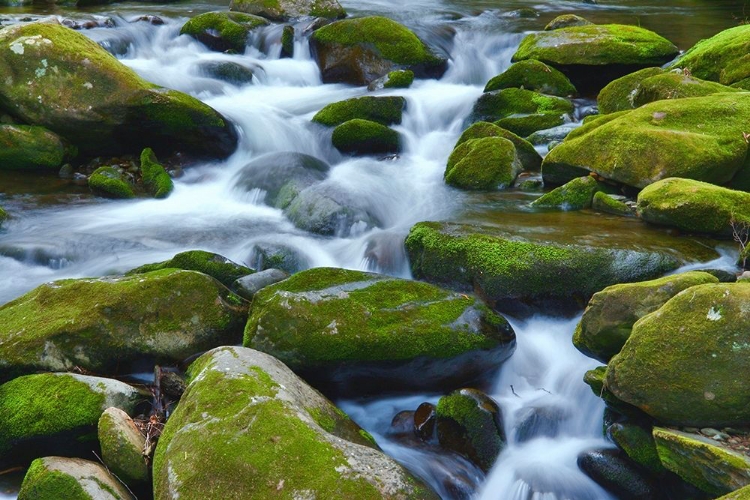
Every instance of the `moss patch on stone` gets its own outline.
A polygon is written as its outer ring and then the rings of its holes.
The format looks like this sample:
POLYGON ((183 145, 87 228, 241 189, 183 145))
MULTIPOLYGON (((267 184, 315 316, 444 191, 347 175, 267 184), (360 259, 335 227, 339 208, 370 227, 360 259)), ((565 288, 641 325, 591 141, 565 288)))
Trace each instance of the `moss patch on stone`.
POLYGON ((95 170, 88 179, 89 188, 95 193, 101 196, 112 198, 125 199, 134 198, 135 194, 131 185, 125 180, 123 175, 119 171, 112 167, 108 166, 102 166, 95 170))
POLYGON ((522 167, 517 155, 515 145, 507 139, 500 137, 486 137, 461 142, 453 151, 449 157, 444 175, 445 182, 452 186, 468 190, 492 190, 503 189, 511 186, 522 167))
POLYGON ((605 188, 597 180, 590 176, 578 178, 570 181, 564 185, 553 190, 534 200, 530 205, 535 208, 549 208, 558 209, 566 211, 571 210, 578 210, 591 207, 592 201, 595 194, 605 188))
POLYGON ((53 499, 54 498, 76 500, 91 500, 92 497, 87 493, 76 479, 69 475, 58 471, 48 470, 44 464, 43 459, 36 459, 32 463, 25 475, 23 483, 18 495, 19 500, 53 499))
POLYGON ((127 275, 141 274, 164 269, 179 269, 197 271, 208 275, 214 278, 227 287, 230 287, 234 281, 241 277, 254 273, 253 269, 247 267, 236 263, 218 254, 200 250, 192 250, 176 254, 172 259, 158 263, 148 264, 128 271, 127 275))
POLYGON ((582 17, 572 14, 564 14, 559 16, 558 16, 551 21, 545 26, 544 30, 549 31, 557 29, 570 27, 577 26, 582 26, 594 24, 582 17))
POLYGON ((650 425, 647 427, 631 423, 615 423, 607 429, 608 434, 618 447, 624 451, 631 460, 640 465, 653 474, 658 476, 663 475, 666 471, 660 460, 652 433, 650 425))
POLYGON ((283 21, 303 17, 319 17, 331 19, 346 17, 346 12, 337 0, 231 0, 230 5, 230 10, 252 14, 264 17, 274 21, 283 21))
POLYGON ((362 119, 352 119, 335 127, 332 136, 333 145, 341 152, 359 155, 397 153, 400 149, 400 137, 399 133, 379 123, 362 119))
POLYGON ((592 202, 592 209, 597 211, 620 216, 628 217, 635 216, 635 210, 626 204, 601 191, 595 193, 592 202))
POLYGON ((222 51, 233 51, 239 53, 244 53, 250 31, 262 26, 268 25, 268 21, 260 17, 240 12, 215 11, 200 14, 186 22, 180 30, 180 34, 190 36, 203 43, 212 50, 222 51))
POLYGON ((396 70, 390 72, 386 75, 386 79, 383 84, 383 88, 406 88, 410 87, 414 80, 415 76, 413 71, 409 70, 396 70))
POLYGON ((488 122, 481 121, 473 124, 466 129, 459 138, 454 148, 471 139, 478 139, 488 137, 501 137, 510 140, 516 148, 516 152, 524 170, 534 171, 538 171, 541 166, 542 158, 531 143, 519 136, 495 124, 488 122))
POLYGON ((741 82, 750 78, 750 59, 748 55, 750 51, 750 25, 746 24, 727 29, 708 39, 700 41, 669 67, 687 68, 695 77, 730 85, 741 82))
POLYGON ((475 104, 470 119, 472 121, 489 121, 494 122, 501 127, 519 135, 525 137, 538 130, 554 127, 563 123, 565 115, 573 111, 573 106, 568 100, 557 97, 544 95, 530 90, 511 88, 484 93, 475 104))
POLYGON ((403 97, 393 96, 378 97, 366 96, 364 97, 354 98, 330 104, 321 109, 311 120, 314 122, 329 126, 336 126, 353 119, 361 119, 379 123, 386 126, 401 123, 403 110, 407 102, 403 97))
POLYGON ((58 170, 65 160, 75 155, 75 149, 67 146, 61 138, 52 132, 42 127, 23 125, 0 125, 0 170, 32 170, 37 169, 58 170))
POLYGON ((651 67, 642 69, 619 78, 611 82, 601 89, 597 97, 597 104, 600 114, 607 114, 619 111, 630 110, 637 107, 634 103, 634 96, 642 81, 650 77, 663 74, 665 71, 659 67, 651 67))
POLYGON ((142 151, 140 158, 140 165, 142 180, 144 185, 150 194, 155 198, 160 199, 168 197, 174 189, 173 181, 162 165, 158 163, 158 160, 155 154, 149 147, 142 151))
POLYGON ((521 88, 549 95, 564 97, 573 96, 578 92, 566 76, 559 71, 539 61, 533 60, 515 62, 505 71, 489 80, 483 91, 488 92, 508 88, 521 88))

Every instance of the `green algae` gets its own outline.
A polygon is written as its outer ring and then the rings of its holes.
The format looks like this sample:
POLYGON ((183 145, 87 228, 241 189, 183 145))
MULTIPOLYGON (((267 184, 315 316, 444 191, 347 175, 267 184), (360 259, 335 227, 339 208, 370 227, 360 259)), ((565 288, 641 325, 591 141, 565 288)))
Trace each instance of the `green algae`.
POLYGON ((364 97, 354 98, 330 104, 326 106, 313 116, 312 121, 327 126, 336 126, 353 119, 360 119, 372 121, 386 126, 401 123, 403 111, 407 102, 403 97, 393 96, 378 97, 366 96, 364 97))

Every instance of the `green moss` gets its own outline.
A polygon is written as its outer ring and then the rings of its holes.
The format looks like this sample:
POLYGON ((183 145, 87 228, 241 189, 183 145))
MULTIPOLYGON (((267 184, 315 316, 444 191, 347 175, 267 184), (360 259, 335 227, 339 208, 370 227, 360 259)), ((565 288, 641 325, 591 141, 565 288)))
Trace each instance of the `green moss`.
POLYGON ((722 496, 715 500, 750 500, 750 486, 746 486, 726 495, 722 496))
POLYGON ((630 423, 615 423, 608 428, 608 434, 618 447, 624 451, 631 460, 643 467, 651 473, 658 476, 662 476, 666 471, 660 460, 652 433, 651 426, 645 427, 630 423))
POLYGON ((248 13, 261 16, 276 21, 284 21, 304 17, 321 17, 329 19, 346 17, 346 12, 336 0, 316 0, 300 2, 285 2, 278 0, 232 0, 230 4, 230 10, 248 13))
POLYGON ((495 121, 497 125, 521 136, 527 136, 538 130, 554 127, 563 123, 565 115, 573 111, 573 106, 568 100, 557 97, 547 96, 526 89, 509 88, 502 90, 484 93, 475 104, 471 117, 471 121, 495 121))
POLYGON ((282 31, 281 40, 281 51, 282 57, 293 57, 294 51, 294 37, 295 39, 294 26, 292 25, 285 25, 282 31))
POLYGON ((7 211, 5 211, 1 206, 0 208, 0 226, 2 226, 2 223, 9 218, 7 211))
POLYGON ((514 145, 519 159, 524 169, 531 171, 538 171, 541 165, 542 159, 532 144, 519 136, 499 126, 492 123, 480 121, 473 124, 466 129, 459 138, 454 148, 471 139, 478 139, 488 137, 501 137, 510 140, 514 145))
POLYGON ((547 31, 553 30, 561 28, 566 28, 568 27, 589 25, 594 24, 584 18, 573 14, 565 14, 556 17, 545 26, 544 30, 547 31))
POLYGON ((745 24, 725 30, 710 38, 699 42, 669 67, 688 68, 694 77, 730 85, 746 80, 750 77, 750 60, 747 56, 750 51, 750 25, 745 24))
POLYGON ((575 179, 545 194, 531 203, 531 206, 537 208, 553 208, 563 210, 578 210, 590 207, 595 194, 603 189, 600 183, 596 181, 593 177, 588 176, 575 179))
POLYGON ((740 90, 713 82, 698 79, 684 73, 672 71, 667 73, 651 76, 642 81, 634 95, 633 102, 634 106, 640 106, 650 102, 666 99, 677 99, 691 97, 699 97, 719 93, 741 92, 740 90))
POLYGON ((240 53, 245 51, 248 36, 251 31, 261 26, 267 25, 268 21, 259 17, 239 12, 214 11, 201 14, 187 21, 180 30, 180 34, 188 35, 200 41, 213 50, 224 51, 230 50, 240 53))
POLYGON ((88 179, 89 188, 98 195, 114 198, 127 199, 136 197, 130 184, 124 180, 122 174, 112 167, 106 166, 102 166, 95 170, 88 179))
POLYGON ((664 70, 658 67, 651 67, 642 69, 617 79, 606 85, 599 93, 597 97, 597 104, 600 114, 607 114, 619 111, 628 110, 638 107, 634 103, 634 96, 642 81, 650 77, 663 74, 664 70))
POLYGON ((76 155, 74 150, 69 149, 59 136, 41 127, 21 125, 0 125, 0 170, 25 170, 38 169, 57 170, 69 158, 76 155))
POLYGON ((25 475, 24 480, 18 495, 19 500, 57 499, 76 500, 92 500, 92 498, 83 488, 76 479, 69 475, 61 472, 47 469, 44 464, 44 459, 36 459, 32 463, 25 475))
MULTIPOLYGON (((143 453, 144 442, 142 436, 138 442, 127 435, 127 430, 120 427, 116 424, 115 417, 110 414, 110 410, 104 412, 98 421, 97 432, 102 454, 102 460, 110 471, 116 475, 120 480, 132 487, 149 481, 149 468, 143 453)), ((131 423, 131 429, 140 435, 140 431, 136 430, 135 426, 131 423)), ((109 488, 104 484, 99 485, 104 488, 109 488)))
POLYGON ((563 97, 576 95, 577 91, 566 76, 557 70, 539 61, 531 60, 514 63, 504 72, 490 79, 483 91, 488 92, 508 88, 521 88, 550 95, 563 97))
POLYGON ((214 278, 227 287, 231 286, 233 282, 241 277, 254 273, 253 269, 236 263, 218 254, 200 250, 192 250, 176 254, 171 260, 146 265, 130 270, 126 275, 132 275, 166 269, 178 269, 198 271, 214 278))
POLYGON ((621 201, 617 200, 603 192, 599 191, 594 194, 592 202, 592 207, 594 210, 615 215, 627 217, 634 216, 635 214, 634 210, 629 206, 621 201))
POLYGON ((397 70, 389 72, 386 76, 386 79, 383 85, 384 88, 409 88, 413 82, 415 76, 413 71, 409 70, 397 70))
POLYGON ((401 123, 403 110, 407 101, 402 97, 393 96, 379 97, 366 96, 364 97, 354 98, 330 104, 321 109, 312 119, 314 122, 329 126, 336 126, 353 119, 360 119, 372 121, 386 126, 401 123))
POLYGON ((335 127, 332 136, 333 145, 342 152, 356 154, 380 154, 395 153, 400 150, 400 137, 399 133, 381 124, 367 120, 359 119, 353 119, 335 127))
POLYGON ((150 148, 143 149, 140 159, 141 163, 140 167, 143 183, 154 198, 165 198, 169 196, 174 188, 173 181, 166 171, 163 166, 159 164, 156 156, 150 148))
POLYGON ((360 429, 359 432, 360 436, 367 441, 373 446, 376 447, 377 443, 373 436, 370 433, 363 429, 360 429))
POLYGON ((487 137, 478 139, 471 139, 458 145, 450 155, 444 175, 446 184, 463 189, 472 190, 492 190, 503 189, 511 185, 522 167, 517 157, 514 144, 507 139, 500 137, 487 137))

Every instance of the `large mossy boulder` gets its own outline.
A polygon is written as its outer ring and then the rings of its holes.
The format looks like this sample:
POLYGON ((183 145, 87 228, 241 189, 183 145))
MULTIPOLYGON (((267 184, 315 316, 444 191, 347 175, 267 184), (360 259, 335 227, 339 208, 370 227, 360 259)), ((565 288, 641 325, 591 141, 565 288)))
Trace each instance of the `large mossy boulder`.
POLYGON ((406 105, 406 101, 403 97, 395 96, 384 96, 380 97, 364 96, 333 103, 326 106, 313 116, 312 121, 327 126, 336 126, 353 119, 363 119, 378 123, 385 126, 401 123, 403 111, 406 105))
POLYGON ((0 466, 25 465, 33 459, 47 455, 90 456, 91 449, 98 449, 97 434, 97 425, 101 415, 108 407, 117 407, 129 413, 133 412, 142 396, 132 387, 122 382, 104 378, 64 373, 46 373, 18 377, 0 386, 0 420, 3 424, 0 428, 0 466))
POLYGON ((230 10, 260 16, 275 21, 284 21, 303 17, 342 18, 346 16, 346 12, 337 0, 230 0, 230 10))
POLYGON ((189 371, 190 383, 177 408, 167 423, 158 443, 154 459, 154 499, 159 500, 175 500, 179 498, 279 498, 362 499, 435 499, 435 495, 399 465, 380 451, 369 436, 344 414, 275 358, 254 350, 237 347, 221 347, 205 354, 192 364, 189 371))
POLYGON ((323 81, 327 83, 348 83, 358 85, 366 85, 396 69, 409 69, 418 77, 438 78, 447 70, 446 60, 435 55, 411 30, 400 24, 384 17, 371 16, 362 18, 341 20, 320 28, 314 32, 310 39, 312 52, 321 70, 323 81))
POLYGON ((466 129, 461 135, 456 143, 454 149, 466 141, 473 139, 479 139, 487 137, 501 137, 510 140, 516 148, 516 152, 524 170, 533 171, 537 171, 541 168, 542 158, 531 143, 517 135, 495 124, 488 122, 481 121, 473 124, 466 129))
POLYGON ((67 145, 58 135, 42 127, 35 126, 6 124, 0 126, 0 143, 3 147, 0 151, 0 170, 36 170, 57 171, 64 162, 75 155, 75 150, 67 145))
POLYGON ((710 38, 700 41, 670 66, 688 69, 695 77, 741 88, 750 89, 750 59, 748 55, 750 51, 750 25, 745 24, 725 30, 710 38))
POLYGON ((565 141, 556 147, 545 158, 542 166, 543 174, 558 177, 571 170, 583 170, 593 172, 605 178, 640 189, 666 177, 683 177, 721 185, 728 182, 747 165, 748 144, 744 138, 745 124, 750 118, 750 93, 737 93, 723 93, 700 97, 657 101, 628 112, 624 111, 602 116, 585 124, 568 135, 565 141))
POLYGON ((500 90, 484 93, 475 104, 470 119, 472 121, 486 121, 491 122, 520 136, 525 137, 539 130, 550 128, 564 124, 566 115, 573 113, 573 105, 566 99, 542 94, 529 90, 514 88, 500 90))
POLYGON ((750 419, 750 394, 748 378, 743 375, 750 369, 750 314, 746 305, 750 299, 750 284, 739 282, 726 284, 707 284, 694 286, 676 295, 656 311, 642 318, 634 325, 630 336, 619 354, 611 359, 607 373, 607 388, 619 399, 637 407, 663 423, 690 426, 742 426, 750 419))
POLYGON ((673 472, 689 483, 712 495, 721 495, 745 486, 750 485, 750 457, 728 448, 721 443, 698 434, 692 434, 671 429, 656 427, 652 431, 659 457, 664 467, 673 472))
POLYGON ((231 287, 232 283, 239 278, 252 274, 254 270, 245 266, 232 261, 224 256, 211 252, 200 250, 192 250, 176 254, 173 258, 166 261, 144 265, 128 271, 127 275, 141 274, 164 269, 178 269, 196 271, 211 276, 227 287, 231 287))
POLYGON ((678 267, 678 258, 668 254, 649 250, 617 248, 615 244, 607 248, 577 244, 565 245, 540 241, 523 240, 516 235, 507 235, 490 226, 478 226, 436 222, 420 222, 412 228, 406 240, 406 246, 414 277, 445 285, 458 290, 473 290, 503 310, 523 310, 524 306, 558 308, 581 307, 594 293, 614 284, 654 278, 678 267))
POLYGON ((62 280, 42 285, 28 293, 0 307, 0 380, 37 370, 64 371, 78 367, 101 373, 128 370, 130 362, 147 360, 180 361, 197 352, 219 345, 238 342, 247 308, 243 301, 214 279, 200 272, 169 269, 131 276, 62 280))
POLYGON ((647 222, 675 227, 685 231, 705 233, 721 236, 731 236, 734 228, 750 224, 750 193, 733 190, 694 180, 677 178, 668 178, 647 186, 638 194, 637 210, 640 217, 647 222))
POLYGON ((696 285, 720 282, 714 275, 699 271, 693 271, 646 281, 613 285, 593 295, 574 333, 573 343, 583 353, 607 364, 613 355, 618 354, 629 337, 636 321, 658 309, 679 292, 696 285))
POLYGON ((257 28, 268 25, 268 21, 263 18, 241 12, 214 11, 200 14, 186 22, 180 30, 180 34, 191 36, 213 50, 221 52, 230 51, 244 54, 250 32, 257 28))
POLYGON ((530 205, 535 208, 544 208, 557 209, 566 211, 571 210, 579 210, 591 207, 594 196, 597 192, 601 192, 605 187, 593 177, 587 176, 574 179, 563 185, 545 194, 533 201, 530 205))
POLYGON ((203 157, 225 157, 234 151, 237 141, 235 129, 218 112, 187 94, 159 87, 144 80, 91 39, 54 21, 14 25, 0 31, 0 71, 4 76, 0 85, 0 107, 21 121, 44 127, 68 140, 86 155, 129 153, 138 152, 147 147, 152 147, 158 152, 171 153, 177 151, 203 157))
POLYGON ((57 456, 38 458, 31 465, 26 473, 18 495, 18 500, 133 500, 133 496, 124 486, 108 473, 107 469, 101 464, 87 460, 57 456))
POLYGON ((577 91, 566 76, 559 71, 537 60, 527 60, 514 63, 505 71, 489 80, 483 91, 487 92, 509 88, 521 88, 554 96, 567 97, 576 95, 577 91))
POLYGON ((373 121, 362 119, 353 119, 340 124, 333 130, 332 143, 339 151, 356 155, 389 154, 399 153, 401 146, 400 134, 386 126, 373 121))
POLYGON ((444 177, 446 183, 457 188, 468 190, 492 190, 503 189, 511 186, 523 168, 517 154, 515 145, 509 140, 502 137, 484 137, 486 138, 473 139, 460 143, 453 151, 448 159, 444 177))
POLYGON ((272 354, 314 384, 329 387, 335 392, 360 394, 371 391, 455 388, 492 371, 511 353, 514 345, 514 332, 505 319, 490 310, 475 298, 450 292, 429 284, 368 273, 329 268, 316 268, 296 274, 286 280, 262 289, 254 296, 253 309, 245 330, 244 345, 272 354))

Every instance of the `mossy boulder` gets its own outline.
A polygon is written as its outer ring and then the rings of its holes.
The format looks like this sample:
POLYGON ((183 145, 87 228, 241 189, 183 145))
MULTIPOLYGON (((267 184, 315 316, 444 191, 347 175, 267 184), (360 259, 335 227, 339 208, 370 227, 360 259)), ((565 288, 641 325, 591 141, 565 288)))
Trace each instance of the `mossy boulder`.
POLYGON ((726 495, 720 497, 716 500, 746 500, 750 499, 750 486, 746 486, 726 495))
POLYGON ((215 11, 200 14, 186 22, 180 30, 180 35, 187 35, 199 41, 212 50, 221 52, 230 51, 244 54, 250 32, 260 27, 268 25, 268 21, 260 17, 240 12, 215 11))
POLYGON ((334 130, 332 136, 332 143, 339 151, 356 155, 383 154, 399 153, 401 140, 399 133, 379 123, 363 119, 351 119, 337 126, 334 130))
POLYGON ((353 119, 363 119, 378 123, 385 126, 401 123, 403 111, 406 105, 406 101, 403 97, 393 96, 374 97, 370 95, 329 104, 312 117, 312 121, 327 126, 336 126, 353 119))
POLYGON ((151 196, 158 199, 166 198, 170 195, 174 188, 173 181, 162 165, 158 163, 158 159, 151 148, 147 148, 142 151, 140 158, 140 166, 143 185, 151 196))
POLYGON ((547 208, 558 209, 566 211, 571 210, 578 210, 591 207, 594 195, 606 188, 593 177, 587 176, 574 179, 563 185, 545 194, 533 201, 530 205, 535 208, 547 208))
POLYGON ((666 177, 680 177, 699 180, 719 185, 728 182, 745 167, 748 147, 743 135, 744 125, 750 118, 750 93, 721 93, 700 97, 657 101, 633 110, 604 115, 585 124, 569 134, 565 141, 556 147, 544 158, 542 171, 560 177, 561 173, 573 169, 591 171, 605 178, 640 189, 666 177))
POLYGON ((456 223, 420 222, 412 228, 406 240, 406 246, 414 277, 445 285, 458 290, 474 290, 502 310, 521 310, 525 307, 569 310, 581 306, 595 293, 613 284, 654 278, 678 267, 679 259, 669 254, 647 250, 618 248, 615 244, 607 248, 576 244, 567 245, 542 241, 523 240, 517 235, 505 234, 493 227, 463 225, 456 223))
POLYGON ((600 114, 606 114, 633 109, 638 107, 634 102, 635 95, 642 81, 653 76, 665 74, 665 70, 659 67, 649 67, 631 73, 614 80, 601 89, 597 96, 597 106, 600 114))
POLYGON ((120 370, 127 371, 131 362, 138 360, 180 361, 195 353, 215 346, 239 341, 248 305, 217 281, 203 273, 173 269, 162 270, 125 277, 62 280, 42 285, 28 293, 0 307, 0 379, 39 370, 64 371, 78 367, 101 373, 112 373, 120 370))
POLYGON ((616 199, 602 191, 599 191, 594 194, 591 205, 593 210, 619 216, 630 217, 637 215, 634 208, 620 200, 616 199))
POLYGON ((566 115, 573 112, 573 105, 566 99, 542 94, 529 90, 514 88, 500 90, 484 93, 475 104, 470 118, 471 122, 482 121, 489 121, 520 136, 525 137, 536 131, 560 125, 565 122, 566 115))
POLYGON ((619 448, 625 452, 630 459, 656 476, 663 475, 666 471, 660 460, 652 433, 652 426, 626 422, 624 423, 614 423, 607 428, 607 434, 610 438, 619 448))
POLYGON ((732 450, 724 446, 720 442, 710 439, 698 434, 692 434, 671 429, 655 427, 653 433, 659 457, 664 467, 680 476, 684 480, 706 492, 715 495, 721 495, 750 484, 750 459, 745 455, 732 450))
POLYGON ((407 88, 411 86, 415 77, 414 72, 410 70, 394 70, 372 82, 368 86, 368 90, 372 91, 377 90, 395 88, 407 88))
POLYGON ((53 456, 34 460, 26 473, 18 495, 18 500, 133 500, 134 498, 122 484, 109 474, 106 468, 98 463, 82 459, 53 456))
POLYGON ((437 435, 440 445, 444 448, 454 451, 467 458, 481 468, 485 473, 489 471, 506 444, 506 440, 503 425, 502 411, 495 401, 485 394, 475 389, 461 389, 446 396, 441 397, 435 409, 437 435))
POLYGON ((750 76, 750 59, 748 55, 750 51, 750 25, 745 24, 725 30, 710 38, 700 41, 677 60, 669 67, 676 68, 686 68, 697 78, 718 82, 725 85, 736 85, 747 89, 750 76))
POLYGON ((0 466, 23 465, 38 457, 55 454, 89 456, 92 449, 98 449, 96 427, 102 413, 109 407, 117 407, 132 414, 141 396, 135 389, 125 383, 111 379, 63 373, 46 373, 18 377, 0 386, 0 420, 4 423, 0 430, 0 466))
POLYGON ((747 378, 742 376, 750 367, 750 358, 746 355, 750 346, 750 316, 746 307, 750 294, 750 284, 740 282, 697 285, 677 294, 656 311, 645 316, 635 323, 630 336, 619 354, 611 358, 607 375, 607 387, 619 399, 637 407, 663 423, 696 426, 733 426, 744 425, 750 417, 750 392, 747 378))
POLYGON ((365 499, 433 499, 438 497, 377 448, 371 437, 326 399, 300 379, 278 360, 255 350, 236 347, 221 347, 205 354, 191 365, 189 385, 178 407, 168 421, 158 443, 154 459, 154 499, 161 500, 183 498, 286 498, 365 499))
POLYGON ((556 17, 545 26, 544 30, 547 31, 570 27, 592 25, 593 23, 580 16, 572 14, 565 14, 556 17))
POLYGON ((144 80, 91 39, 54 21, 13 25, 0 31, 0 72, 5 75, 0 86, 0 107, 20 121, 42 126, 66 139, 86 155, 133 153, 150 146, 158 152, 171 153, 177 151, 203 157, 225 157, 234 151, 237 141, 236 131, 218 112, 187 94, 159 87, 144 80))
POLYGON ((511 186, 523 167, 516 153, 516 147, 511 141, 502 137, 484 137, 486 138, 473 139, 460 143, 453 151, 449 157, 444 175, 445 182, 450 185, 464 190, 492 190, 503 189, 511 186))
POLYGON ((95 194, 106 197, 120 199, 127 199, 136 197, 133 187, 119 170, 109 166, 103 166, 96 169, 88 178, 88 186, 95 194))
POLYGON ((693 286, 709 283, 719 283, 718 279, 710 274, 699 271, 693 271, 646 281, 613 285, 593 295, 574 333, 573 342, 578 349, 588 356, 606 363, 621 350, 631 333, 633 326, 637 320, 657 310, 678 293, 693 286))
POLYGON ((275 21, 284 21, 303 17, 342 18, 346 16, 346 12, 337 0, 232 0, 229 7, 231 11, 237 11, 259 16, 275 21))
POLYGON ((38 170, 57 171, 64 162, 75 155, 75 150, 67 145, 58 135, 42 127, 25 125, 6 125, 0 125, 0 143, 3 147, 0 151, 0 170, 38 170))
POLYGON ((416 77, 438 78, 447 70, 446 60, 435 55, 411 30, 392 20, 378 16, 370 16, 361 18, 341 20, 317 29, 310 38, 311 50, 321 70, 324 83, 348 83, 358 85, 366 85, 394 70, 403 69, 411 70, 416 77))
POLYGON ((309 187, 320 182, 326 178, 330 168, 328 164, 312 156, 294 152, 274 152, 257 157, 244 166, 235 177, 234 187, 248 191, 258 189, 265 192, 264 200, 267 205, 282 209, 287 208, 300 192, 309 187))
POLYGON ((732 224, 750 224, 750 193, 733 190, 694 180, 677 178, 668 178, 647 186, 639 193, 637 208, 639 216, 644 220, 651 223, 676 227, 685 231, 707 233, 719 236, 730 236, 732 232, 732 224))
POLYGON ((512 64, 507 70, 489 80, 483 91, 487 92, 509 88, 521 88, 539 92, 544 94, 563 97, 574 96, 577 92, 567 77, 559 71, 539 61, 533 60, 527 60, 512 64))
POLYGON ((227 287, 231 287, 232 283, 239 278, 252 274, 255 270, 234 262, 218 254, 200 250, 193 250, 176 254, 172 259, 157 263, 147 264, 131 270, 126 275, 140 274, 165 269, 180 269, 200 272, 214 278, 227 287))
POLYGON ((501 137, 510 140, 515 146, 517 155, 522 165, 524 170, 533 171, 537 171, 541 168, 542 158, 531 143, 517 135, 495 124, 488 122, 481 121, 473 124, 466 129, 459 138, 454 148, 471 139, 478 139, 488 137, 501 137))
POLYGON ((491 371, 513 351, 514 332, 505 319, 490 310, 474 297, 452 293, 429 284, 368 273, 329 268, 317 268, 298 273, 286 280, 262 289, 254 296, 253 309, 245 330, 244 345, 269 353, 315 384, 328 387, 337 393, 352 392, 358 394, 373 391, 454 388, 491 371))
POLYGON ((111 407, 106 409, 99 419, 97 429, 98 440, 101 448, 101 458, 107 468, 132 489, 150 483, 150 468, 145 455, 145 437, 136 426, 128 414, 119 408, 111 407))

